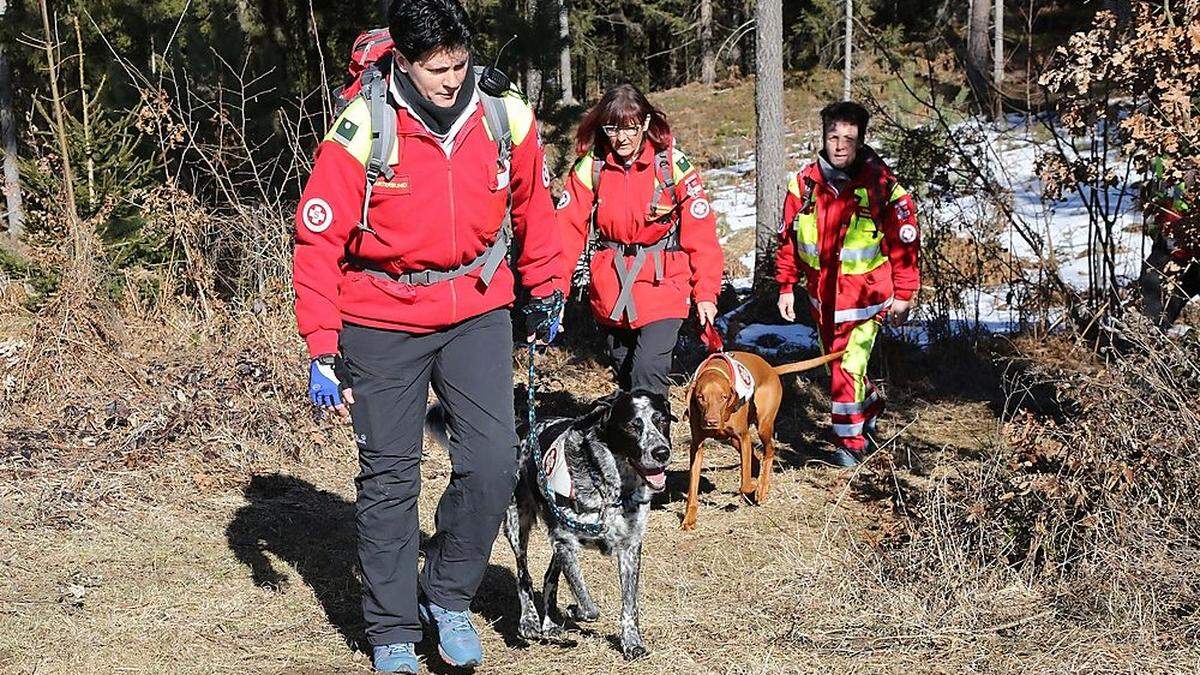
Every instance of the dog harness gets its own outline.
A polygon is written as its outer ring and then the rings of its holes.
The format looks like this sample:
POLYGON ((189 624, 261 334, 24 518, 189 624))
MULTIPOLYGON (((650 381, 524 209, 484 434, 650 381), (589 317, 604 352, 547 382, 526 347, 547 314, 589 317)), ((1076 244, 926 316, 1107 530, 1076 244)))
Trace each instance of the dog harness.
POLYGON ((727 352, 718 352, 711 355, 700 364, 692 378, 693 383, 703 371, 712 370, 720 373, 729 379, 739 400, 739 406, 749 402, 753 395, 755 388, 755 381, 753 375, 747 367, 727 352))
POLYGON ((550 491, 567 499, 574 499, 574 493, 573 482, 566 461, 565 441, 567 437, 567 433, 561 433, 547 449, 543 455, 540 470, 550 491))

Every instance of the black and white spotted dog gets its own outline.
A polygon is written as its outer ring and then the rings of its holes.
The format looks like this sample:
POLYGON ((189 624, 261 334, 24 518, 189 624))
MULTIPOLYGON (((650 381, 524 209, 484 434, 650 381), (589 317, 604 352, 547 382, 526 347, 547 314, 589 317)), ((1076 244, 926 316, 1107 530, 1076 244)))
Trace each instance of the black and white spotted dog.
POLYGON ((632 660, 649 654, 639 633, 637 600, 641 551, 652 495, 665 487, 665 471, 670 458, 668 402, 662 396, 641 392, 623 392, 598 402, 590 412, 578 418, 547 419, 536 426, 541 463, 539 467, 528 436, 522 444, 518 483, 504 526, 516 558, 521 614, 518 633, 525 639, 554 640, 563 638, 563 626, 555 622, 559 573, 564 574, 577 603, 568 607, 566 616, 577 622, 595 621, 600 614, 581 575, 579 549, 590 545, 607 555, 616 553, 622 597, 621 644, 625 658, 632 660), (545 523, 554 554, 545 575, 541 596, 536 597, 528 568, 527 550, 530 531, 539 516, 545 523))

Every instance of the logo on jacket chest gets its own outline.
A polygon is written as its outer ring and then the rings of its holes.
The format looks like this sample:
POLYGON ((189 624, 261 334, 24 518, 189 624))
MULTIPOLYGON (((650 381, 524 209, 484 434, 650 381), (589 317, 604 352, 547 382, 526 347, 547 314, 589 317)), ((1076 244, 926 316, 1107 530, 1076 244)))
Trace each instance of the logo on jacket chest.
POLYGON ((411 190, 411 180, 407 174, 396 174, 392 180, 379 180, 376 184, 377 187, 395 191, 398 194, 410 194, 411 190))

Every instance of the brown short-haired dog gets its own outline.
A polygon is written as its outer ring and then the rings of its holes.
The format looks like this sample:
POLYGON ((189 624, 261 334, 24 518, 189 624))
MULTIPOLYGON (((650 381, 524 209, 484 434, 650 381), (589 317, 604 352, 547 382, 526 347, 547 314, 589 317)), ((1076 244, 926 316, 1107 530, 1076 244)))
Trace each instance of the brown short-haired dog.
POLYGON ((681 526, 685 530, 694 529, 697 516, 699 480, 703 463, 703 441, 708 438, 725 441, 741 453, 741 482, 739 493, 748 496, 753 494, 756 503, 762 503, 767 497, 775 449, 773 436, 775 419, 782 399, 782 384, 778 376, 816 368, 840 357, 841 351, 783 366, 773 367, 758 355, 733 350, 712 355, 698 368, 689 387, 687 412, 691 427, 690 478, 685 514, 681 526), (753 445, 750 429, 751 423, 755 425, 763 447, 757 482, 753 477, 751 468, 753 445))

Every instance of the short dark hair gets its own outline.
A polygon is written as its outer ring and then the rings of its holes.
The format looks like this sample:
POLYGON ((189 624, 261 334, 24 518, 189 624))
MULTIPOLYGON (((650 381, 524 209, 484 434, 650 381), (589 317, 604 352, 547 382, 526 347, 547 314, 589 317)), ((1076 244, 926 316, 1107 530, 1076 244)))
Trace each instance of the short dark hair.
POLYGON ((443 49, 469 48, 474 34, 470 18, 458 0, 393 0, 388 11, 389 32, 395 44, 396 50, 410 62, 417 61, 434 50, 443 49))
POLYGON ((828 132, 833 123, 842 122, 856 125, 858 132, 858 139, 860 143, 864 143, 867 128, 870 118, 870 113, 864 106, 852 101, 841 101, 825 106, 820 113, 823 135, 828 132))

